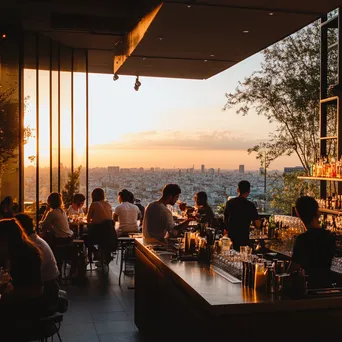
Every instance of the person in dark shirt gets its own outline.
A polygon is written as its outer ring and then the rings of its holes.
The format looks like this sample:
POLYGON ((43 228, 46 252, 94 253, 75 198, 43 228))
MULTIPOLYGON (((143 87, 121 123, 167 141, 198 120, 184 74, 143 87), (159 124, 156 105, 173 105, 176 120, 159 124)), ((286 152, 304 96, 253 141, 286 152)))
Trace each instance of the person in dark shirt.
POLYGON ((210 224, 214 223, 215 215, 212 209, 209 205, 208 203, 207 194, 203 191, 201 191, 196 193, 194 197, 195 205, 195 213, 196 217, 198 215, 202 223, 206 223, 210 224))
POLYGON ((336 247, 335 238, 331 232, 322 228, 319 221, 320 213, 318 203, 314 198, 307 196, 303 196, 297 199, 295 208, 297 215, 303 222, 307 230, 307 231, 298 236, 293 247, 293 252, 288 271, 290 273, 301 268, 305 270, 305 272, 308 277, 308 287, 312 288, 331 287, 332 283, 331 274, 330 270, 336 247))
POLYGON ((261 223, 257 210, 253 202, 246 200, 250 192, 250 182, 243 180, 238 183, 238 187, 237 191, 239 195, 238 197, 228 200, 225 207, 224 214, 224 222, 227 228, 229 238, 233 241, 233 247, 236 251, 240 251, 240 246, 245 246, 249 245, 249 241, 250 225, 252 221, 254 225, 259 230, 261 223))

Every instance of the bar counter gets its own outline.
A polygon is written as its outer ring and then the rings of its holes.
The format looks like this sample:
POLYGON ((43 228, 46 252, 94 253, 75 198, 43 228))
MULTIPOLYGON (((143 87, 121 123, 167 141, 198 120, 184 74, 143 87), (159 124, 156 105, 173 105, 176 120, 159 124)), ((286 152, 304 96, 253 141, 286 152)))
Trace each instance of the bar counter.
POLYGON ((135 308, 135 322, 140 331, 149 333, 153 332, 158 336, 163 335, 176 337, 190 335, 200 341, 206 340, 213 335, 224 338, 233 336, 245 339, 255 338, 256 331, 262 334, 267 333, 279 340, 293 339, 294 335, 306 338, 328 337, 341 336, 337 331, 337 327, 342 316, 342 296, 306 298, 298 300, 286 299, 280 300, 271 295, 245 288, 240 284, 233 284, 215 272, 208 265, 202 265, 195 261, 171 261, 172 247, 168 247, 168 252, 150 250, 150 246, 161 245, 169 245, 153 239, 146 239, 138 238, 136 242, 135 308))

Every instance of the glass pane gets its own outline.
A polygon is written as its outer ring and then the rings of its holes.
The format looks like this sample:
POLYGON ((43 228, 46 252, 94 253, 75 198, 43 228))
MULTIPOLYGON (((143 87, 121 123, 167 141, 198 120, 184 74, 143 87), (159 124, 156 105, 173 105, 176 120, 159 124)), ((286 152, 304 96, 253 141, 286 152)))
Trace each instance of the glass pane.
POLYGON ((18 41, 17 37, 9 32, 6 38, 1 40, 0 59, 0 200, 7 196, 12 196, 17 206, 19 199, 19 160, 18 156, 19 150, 19 76, 19 56, 18 41))
POLYGON ((25 140, 24 151, 24 211, 30 215, 35 221, 36 217, 36 71, 35 67, 36 59, 35 53, 36 39, 36 35, 27 32, 25 35, 24 49, 25 55, 24 67, 25 65, 24 74, 24 97, 25 101, 24 122, 25 129, 29 134, 25 140))
POLYGON ((58 105, 59 101, 58 96, 58 60, 59 50, 58 43, 52 42, 52 167, 52 192, 58 192, 58 105))
POLYGON ((86 55, 84 50, 76 50, 74 54, 74 125, 74 166, 75 172, 80 166, 80 184, 79 193, 86 195, 86 72, 86 55))
POLYGON ((60 150, 60 191, 63 190, 68 180, 68 174, 71 170, 71 109, 72 105, 71 98, 72 91, 71 90, 71 49, 61 46, 61 59, 60 88, 61 86, 60 93, 60 150))

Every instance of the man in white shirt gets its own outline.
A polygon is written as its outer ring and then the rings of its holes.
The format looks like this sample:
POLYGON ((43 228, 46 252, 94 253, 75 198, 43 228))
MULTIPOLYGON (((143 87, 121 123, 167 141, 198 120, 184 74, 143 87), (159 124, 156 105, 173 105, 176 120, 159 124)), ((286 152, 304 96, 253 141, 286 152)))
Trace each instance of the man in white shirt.
POLYGON ((120 205, 115 208, 113 219, 119 222, 119 227, 116 229, 118 237, 126 236, 130 233, 138 233, 138 221, 141 217, 141 213, 139 208, 135 205, 129 202, 130 192, 126 189, 122 189, 118 194, 118 200, 120 205))
POLYGON ((165 238, 168 234, 172 236, 177 236, 181 232, 188 227, 189 222, 194 219, 187 219, 179 224, 175 225, 171 211, 167 208, 167 204, 173 206, 177 201, 181 192, 180 187, 176 184, 168 184, 163 187, 162 193, 162 197, 157 201, 149 203, 145 210, 145 213, 143 223, 143 236, 146 238, 153 238, 161 240, 165 238))

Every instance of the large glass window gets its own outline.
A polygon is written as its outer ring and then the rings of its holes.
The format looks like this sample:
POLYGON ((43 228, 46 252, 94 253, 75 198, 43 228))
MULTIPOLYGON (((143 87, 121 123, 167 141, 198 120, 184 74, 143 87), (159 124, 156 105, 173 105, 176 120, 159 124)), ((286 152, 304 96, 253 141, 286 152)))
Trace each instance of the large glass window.
POLYGON ((1 37, 0 60, 0 200, 7 196, 12 196, 17 204, 19 200, 19 110, 19 46, 20 38, 16 33, 8 32, 1 37))

